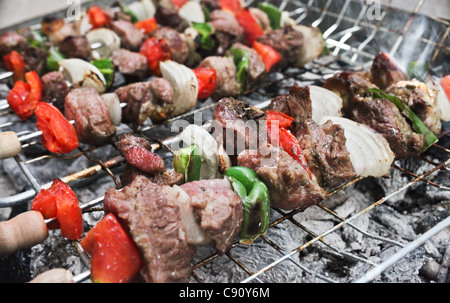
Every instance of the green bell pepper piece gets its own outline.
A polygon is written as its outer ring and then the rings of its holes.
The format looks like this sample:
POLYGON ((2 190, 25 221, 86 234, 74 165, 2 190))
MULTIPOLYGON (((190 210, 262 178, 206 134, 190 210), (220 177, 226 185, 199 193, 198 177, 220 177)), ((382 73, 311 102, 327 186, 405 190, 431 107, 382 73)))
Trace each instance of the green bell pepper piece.
POLYGON ((249 67, 249 54, 246 50, 242 49, 234 48, 229 49, 229 53, 233 56, 233 60, 235 64, 237 69, 236 76, 237 82, 241 84, 243 88, 244 87, 247 74, 249 67))
POLYGON ((215 43, 212 37, 212 34, 214 30, 213 26, 207 23, 193 22, 193 28, 199 33, 200 39, 200 47, 206 50, 211 50, 215 47, 215 43))
POLYGON ((258 4, 258 8, 266 13, 269 19, 272 29, 279 29, 281 26, 281 17, 282 13, 281 12, 277 7, 269 3, 263 2, 265 3, 260 3, 258 4))
POLYGON ((233 189, 238 196, 240 196, 243 202, 244 212, 244 219, 240 234, 240 243, 248 245, 250 244, 258 237, 265 234, 269 226, 270 202, 269 192, 267 187, 258 177, 254 171, 245 167, 231 167, 224 173, 228 178, 233 189))
POLYGON ((95 60, 91 62, 94 66, 96 66, 103 75, 105 78, 107 87, 109 87, 112 83, 114 76, 114 66, 111 59, 109 58, 100 58, 102 59, 95 60))
POLYGON ((47 70, 50 71, 56 71, 59 69, 59 65, 58 62, 64 59, 66 57, 55 48, 54 47, 50 47, 48 54, 46 65, 47 70))
POLYGON ((193 144, 185 148, 180 149, 175 152, 174 153, 172 165, 175 171, 183 174, 186 182, 188 182, 200 180, 200 174, 202 163, 201 157, 198 152, 198 145, 193 144))

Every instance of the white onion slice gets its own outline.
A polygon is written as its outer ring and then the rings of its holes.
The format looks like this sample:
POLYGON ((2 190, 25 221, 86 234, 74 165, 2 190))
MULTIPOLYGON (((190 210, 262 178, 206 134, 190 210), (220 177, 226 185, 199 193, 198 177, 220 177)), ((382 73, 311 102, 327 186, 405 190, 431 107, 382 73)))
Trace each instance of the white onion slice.
POLYGON ((446 122, 450 121, 450 101, 441 84, 440 83, 440 79, 433 77, 427 83, 427 85, 430 89, 430 93, 432 94, 436 94, 436 104, 439 109, 440 109, 441 113, 441 120, 446 121, 446 122))
POLYGON ((384 137, 369 127, 346 118, 333 116, 326 116, 321 119, 319 124, 323 124, 329 120, 334 124, 340 124, 344 129, 344 134, 346 138, 346 147, 350 155, 350 159, 358 176, 363 177, 379 177, 386 176, 395 158, 394 154, 390 148, 388 143, 384 137))
POLYGON ((156 10, 155 6, 151 0, 143 0, 141 1, 137 1, 132 3, 127 6, 129 10, 131 10, 136 17, 137 17, 139 21, 154 17, 156 10))
POLYGON ((64 78, 75 86, 82 87, 92 87, 96 89, 100 94, 104 93, 106 89, 106 81, 102 73, 92 64, 88 62, 81 59, 75 58, 66 59, 59 61, 60 71, 63 74, 64 78))
POLYGON ((209 240, 208 240, 204 231, 196 220, 194 216, 192 207, 190 201, 190 197, 180 186, 175 185, 171 187, 169 186, 162 186, 162 190, 170 202, 178 205, 180 210, 181 224, 183 227, 184 235, 180 235, 185 238, 187 242, 193 245, 203 245, 208 244, 209 240))
POLYGON ((108 108, 110 115, 112 123, 117 126, 121 125, 122 115, 122 110, 118 96, 114 93, 109 93, 101 95, 101 96, 108 108))
POLYGON ((191 109, 196 105, 198 92, 198 82, 196 76, 192 70, 184 65, 178 63, 170 60, 160 62, 160 67, 163 78, 169 81, 174 91, 174 109, 173 115, 177 115, 185 113, 191 109))
POLYGON ((293 25, 294 29, 302 33, 305 44, 302 48, 296 61, 296 66, 300 67, 320 57, 323 52, 325 46, 325 42, 319 29, 310 26, 300 25, 293 25))
POLYGON ((110 57, 114 51, 119 49, 121 41, 119 36, 113 31, 109 29, 105 28, 99 28, 90 31, 85 35, 90 45, 100 43, 101 47, 96 48, 92 50, 92 55, 94 59, 98 59, 106 57, 110 57))
POLYGON ((343 102, 342 98, 335 93, 327 89, 318 86, 310 85, 310 96, 312 104, 312 119, 317 123, 325 116, 342 116, 342 112, 343 102))
POLYGON ((199 2, 191 0, 189 1, 188 1, 180 8, 178 12, 179 16, 185 20, 190 24, 193 22, 205 23, 205 16, 202 8, 199 2))
POLYGON ((188 146, 194 144, 198 146, 199 155, 202 160, 202 164, 200 172, 200 179, 212 179, 219 176, 219 163, 218 146, 217 142, 210 133, 200 126, 193 124, 187 126, 179 136, 180 140, 188 146))

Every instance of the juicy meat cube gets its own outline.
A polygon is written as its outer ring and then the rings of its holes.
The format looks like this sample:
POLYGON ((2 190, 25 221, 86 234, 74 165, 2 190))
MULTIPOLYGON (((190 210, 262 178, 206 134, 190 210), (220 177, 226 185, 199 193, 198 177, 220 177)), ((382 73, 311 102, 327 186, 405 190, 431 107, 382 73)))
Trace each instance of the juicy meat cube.
POLYGON ((241 89, 240 85, 236 79, 236 67, 232 59, 228 57, 213 56, 209 56, 202 61, 199 65, 199 67, 205 67, 210 68, 216 70, 217 78, 216 89, 214 95, 215 98, 236 96, 240 93, 241 89))
POLYGON ((62 73, 57 71, 55 72, 51 72, 46 74, 41 77, 42 91, 42 101, 50 103, 57 107, 64 114, 64 108, 65 98, 70 90, 66 82, 62 73))
POLYGON ((113 22, 112 27, 113 31, 117 33, 121 40, 121 47, 133 51, 137 51, 141 45, 144 39, 144 34, 134 26, 131 22, 124 20, 117 20, 113 22))
POLYGON ((372 82, 383 90, 396 83, 400 81, 407 80, 407 75, 393 62, 389 56, 384 53, 380 53, 375 56, 371 68, 371 74, 372 82))
POLYGON ((89 58, 91 51, 91 47, 88 40, 85 36, 67 36, 59 45, 59 51, 64 54, 68 58, 79 58, 85 60, 89 58))
POLYGON ((128 50, 124 49, 119 49, 114 51, 112 55, 113 64, 118 67, 119 71, 123 74, 129 76, 134 76, 140 78, 144 77, 146 75, 148 66, 146 57, 136 52, 132 52, 128 50))

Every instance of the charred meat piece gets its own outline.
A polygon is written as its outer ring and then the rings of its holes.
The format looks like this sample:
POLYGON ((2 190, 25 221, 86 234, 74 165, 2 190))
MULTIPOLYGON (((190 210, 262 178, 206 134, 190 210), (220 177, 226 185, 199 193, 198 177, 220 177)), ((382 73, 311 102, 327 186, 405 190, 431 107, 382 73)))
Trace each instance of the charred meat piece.
POLYGON ((76 132, 80 141, 86 143, 96 145, 101 145, 107 143, 116 134, 116 129, 111 120, 109 111, 105 103, 95 88, 77 88, 70 91, 65 100, 65 117, 69 120, 74 120, 76 132))
POLYGON ((146 139, 142 137, 138 137, 130 134, 121 135, 118 141, 117 147, 120 153, 126 160, 129 164, 133 166, 146 173, 158 174, 164 172, 166 168, 164 161, 160 156, 152 152, 152 148, 150 143, 146 139))
POLYGON ((191 262, 195 253, 195 247, 187 243, 181 222, 180 208, 176 201, 169 200, 163 191, 161 186, 154 183, 146 177, 137 176, 130 185, 124 187, 121 191, 111 188, 106 192, 104 201, 105 209, 116 214, 121 220, 125 222, 134 241, 141 252, 144 264, 141 273, 146 282, 160 283, 167 283, 188 282, 191 271, 191 262))
POLYGON ((143 176, 149 178, 153 182, 160 185, 168 185, 166 186, 181 185, 184 181, 184 175, 175 171, 172 169, 168 169, 161 173, 153 174, 146 173, 128 164, 127 164, 124 169, 120 176, 121 184, 123 187, 129 184, 138 176, 143 176))
POLYGON ((187 22, 180 17, 176 8, 168 1, 163 4, 164 5, 159 4, 156 9, 155 16, 157 23, 163 26, 167 26, 181 32, 188 26, 187 22))
POLYGON ((253 49, 248 47, 243 44, 238 42, 232 45, 232 48, 241 49, 245 50, 249 55, 249 67, 247 72, 246 85, 247 87, 251 87, 251 86, 256 84, 263 79, 266 74, 266 69, 265 65, 263 61, 257 52, 253 49))
POLYGON ((239 24, 233 14, 225 10, 214 10, 210 15, 210 22, 214 29, 214 35, 217 42, 216 53, 218 56, 224 55, 227 50, 236 42, 242 42, 244 38, 244 33, 243 29, 239 24))
POLYGON ((312 105, 310 95, 310 89, 308 86, 304 87, 300 87, 298 84, 294 84, 289 90, 288 94, 283 96, 278 96, 272 99, 268 109, 278 111, 286 114, 294 118, 294 121, 300 125, 306 120, 312 118, 312 105))
POLYGON ((213 97, 216 98, 238 96, 241 90, 240 84, 236 81, 236 67, 234 63, 232 58, 227 57, 215 56, 209 56, 204 59, 199 65, 199 67, 205 67, 213 69, 216 71, 217 77, 216 89, 213 97))
POLYGON ((250 168, 256 172, 256 173, 267 186, 269 190, 271 205, 274 207, 289 210, 300 208, 305 208, 311 205, 318 203, 326 198, 327 192, 314 181, 310 179, 309 175, 302 165, 281 148, 276 148, 268 144, 267 147, 256 150, 244 150, 238 157, 238 165, 250 168))
MULTIPOLYGON (((230 157, 232 161, 236 165, 236 158, 239 153, 246 149, 257 149, 260 141, 259 135, 266 132, 260 131, 261 125, 265 128, 265 115, 263 111, 252 106, 245 102, 229 98, 222 98, 217 104, 213 116, 214 126, 213 136, 225 147, 226 152, 230 157)), ((260 139, 265 141, 266 137, 260 139)))
POLYGON ((47 60, 47 55, 45 51, 44 50, 33 47, 30 46, 25 49, 23 53, 21 53, 22 57, 23 58, 26 70, 31 71, 35 71, 39 74, 37 75, 43 75, 41 74, 45 73, 47 60))
POLYGON ((376 55, 372 63, 371 70, 371 76, 372 82, 380 88, 384 90, 393 84, 398 83, 396 82, 407 80, 407 76, 391 59, 387 54, 381 52, 376 55))
POLYGON ((136 129, 146 121, 149 116, 153 123, 158 123, 167 119, 173 113, 173 89, 167 80, 160 78, 156 78, 148 82, 141 82, 130 84, 120 88, 115 91, 121 103, 126 103, 127 105, 123 110, 123 117, 124 121, 130 123, 133 128, 136 129))
POLYGON ((48 37, 50 42, 54 44, 58 44, 62 41, 69 36, 77 36, 77 31, 75 26, 75 22, 73 23, 66 23, 62 18, 45 17, 41 22, 42 27, 41 32, 48 37))
POLYGON ((187 44, 182 37, 177 31, 172 28, 166 26, 162 26, 152 31, 150 35, 159 39, 164 39, 170 51, 171 56, 171 60, 182 64, 185 63, 189 55, 189 49, 187 44))
POLYGON ((66 58, 77 58, 81 59, 86 60, 88 59, 91 53, 91 47, 88 40, 85 36, 68 36, 62 40, 58 47, 60 52, 66 56, 66 58))
POLYGON ((225 179, 215 179, 211 180, 203 180, 186 183, 180 186, 189 195, 194 213, 199 219, 201 228, 203 229, 208 239, 212 241, 219 254, 223 254, 230 249, 233 242, 239 234, 243 220, 243 207, 241 198, 231 189, 229 181, 225 179))
POLYGON ((389 87, 386 92, 390 94, 395 95, 401 99, 424 123, 427 128, 437 135, 441 132, 442 124, 441 119, 442 113, 437 104, 437 94, 428 89, 426 84, 417 80, 412 80, 410 81, 399 81, 389 87))
POLYGON ((70 90, 66 82, 62 73, 60 72, 51 72, 46 74, 41 77, 42 91, 42 101, 50 103, 57 107, 64 114, 64 109, 65 99, 70 90))
POLYGON ((21 53, 28 47, 28 43, 26 39, 26 38, 14 31, 10 31, 12 32, 7 32, 1 35, 0 38, 0 57, 2 58, 9 53, 14 50, 20 53, 21 53))
POLYGON ((344 130, 340 125, 334 124, 330 121, 318 126, 312 119, 308 119, 302 125, 296 135, 312 173, 315 177, 318 184, 327 191, 334 189, 355 178, 356 173, 350 159, 349 153, 346 148, 346 138, 344 134, 344 130))
POLYGON ((286 25, 282 27, 282 28, 270 31, 259 37, 257 41, 263 44, 268 45, 272 47, 282 55, 282 61, 278 64, 280 67, 284 67, 289 64, 294 64, 297 60, 301 53, 305 42, 303 40, 303 34, 290 25, 286 25))
POLYGON ((139 78, 143 78, 147 74, 147 70, 148 66, 146 57, 136 52, 132 52, 128 50, 124 49, 120 49, 115 51, 114 51, 112 55, 112 59, 113 63, 123 75, 128 76, 139 78))
POLYGON ((137 51, 141 45, 144 39, 144 34, 134 26, 131 22, 123 20, 117 20, 112 23, 112 28, 115 33, 120 37, 121 41, 121 47, 133 51, 137 51))

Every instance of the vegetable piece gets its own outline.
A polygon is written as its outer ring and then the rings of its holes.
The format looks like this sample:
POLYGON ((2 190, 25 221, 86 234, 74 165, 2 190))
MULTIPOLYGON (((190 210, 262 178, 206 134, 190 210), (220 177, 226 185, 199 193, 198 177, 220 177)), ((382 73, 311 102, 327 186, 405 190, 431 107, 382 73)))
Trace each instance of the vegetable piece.
POLYGON ((192 27, 198 32, 200 39, 200 47, 205 50, 211 50, 214 48, 215 44, 214 40, 211 36, 212 32, 213 33, 214 29, 211 25, 207 23, 193 22, 192 27))
POLYGON ((65 59, 65 56, 55 48, 50 46, 47 59, 46 67, 48 71, 57 71, 59 68, 59 63, 60 61, 65 59))
POLYGON ((175 171, 183 174, 185 178, 185 182, 188 182, 200 180, 200 172, 202 165, 202 160, 199 155, 198 146, 193 144, 185 148, 180 149, 174 152, 173 160, 172 165, 175 171))
POLYGON ((266 68, 267 73, 268 71, 269 73, 273 66, 280 62, 282 58, 281 54, 274 49, 270 46, 254 41, 253 44, 253 48, 259 55, 262 59, 266 68))
POLYGON ((120 104, 120 101, 116 93, 106 93, 108 94, 104 94, 101 96, 108 108, 110 114, 111 120, 115 126, 119 126, 121 124, 122 118, 122 108, 120 104))
POLYGON ((114 66, 111 58, 100 58, 102 59, 95 60, 91 62, 94 66, 98 68, 98 69, 104 77, 106 81, 106 87, 108 87, 112 84, 114 77, 114 66))
POLYGON ((243 29, 244 31, 246 44, 251 47, 253 44, 259 37, 264 35, 264 32, 260 26, 249 11, 248 9, 243 9, 236 13, 236 18, 238 22, 243 29))
POLYGON ((174 91, 174 110, 173 115, 178 115, 186 112, 193 108, 196 105, 198 93, 198 82, 195 73, 189 68, 184 65, 178 63, 170 60, 160 62, 160 67, 163 78, 169 81, 174 91))
POLYGON ((312 118, 317 124, 323 116, 342 116, 343 101, 341 97, 332 91, 319 86, 311 85, 309 87, 310 95, 312 110, 312 118))
POLYGON ((146 34, 148 34, 155 30, 158 26, 155 18, 149 18, 137 22, 133 25, 137 28, 141 30, 146 34))
POLYGON ((395 96, 386 93, 382 90, 377 88, 372 88, 368 91, 372 93, 374 97, 379 98, 383 98, 388 100, 395 104, 399 109, 403 115, 411 121, 413 130, 417 133, 424 135, 424 144, 423 148, 421 152, 425 152, 429 147, 438 141, 438 139, 424 124, 422 120, 399 98, 395 96))
POLYGON ((358 177, 380 177, 388 175, 391 165, 395 159, 395 155, 390 148, 386 139, 380 134, 365 125, 356 122, 346 118, 334 116, 323 116, 319 122, 320 125, 330 120, 334 124, 338 124, 343 127, 346 140, 345 144, 352 164, 358 177))
POLYGON ((154 37, 149 38, 141 45, 140 52, 143 55, 147 58, 148 66, 150 72, 154 75, 161 75, 160 62, 170 60, 171 56, 170 50, 166 43, 164 39, 158 39, 154 37))
POLYGON ((188 1, 189 0, 171 0, 171 1, 176 8, 179 9, 185 5, 188 1))
POLYGON ((292 125, 294 118, 291 117, 283 113, 277 111, 269 110, 265 112, 266 114, 266 123, 269 125, 273 123, 273 121, 278 121, 278 126, 284 128, 290 128, 292 125))
POLYGON ((93 283, 125 283, 130 281, 138 272, 142 265, 142 260, 138 249, 130 237, 113 214, 109 213, 98 222, 86 235, 80 242, 81 246, 91 255, 91 275, 93 283))
POLYGON ((266 13, 269 19, 270 23, 272 29, 279 29, 281 26, 281 12, 277 7, 272 4, 265 2, 263 2, 258 4, 258 8, 266 13))
POLYGON ((229 49, 229 53, 233 55, 233 60, 236 66, 236 78, 237 82, 241 84, 242 87, 245 87, 245 82, 247 74, 249 67, 249 54, 246 50, 242 49, 234 48, 229 49))
POLYGON ((56 107, 51 104, 43 102, 40 102, 36 108, 35 113, 37 120, 37 127, 42 133, 41 139, 43 146, 51 152, 56 153, 69 153, 79 146, 78 138, 74 127, 63 115, 56 107))
POLYGON ((64 78, 71 82, 74 86, 85 87, 90 87, 95 88, 101 95, 106 89, 106 79, 96 66, 90 63, 80 59, 76 58, 72 58, 68 59, 65 59, 59 62, 60 70, 63 74, 64 78))
POLYGON ((197 1, 189 0, 191 1, 187 1, 179 10, 178 13, 181 18, 185 20, 190 24, 194 22, 198 22, 203 23, 205 22, 205 15, 202 8, 201 4, 197 1))
POLYGON ((448 75, 439 80, 435 77, 431 77, 427 85, 437 91, 436 102, 437 106, 441 112, 441 120, 446 121, 446 122, 450 121, 450 75, 448 75))
POLYGON ((15 84, 13 88, 9 93, 6 99, 12 110, 23 120, 25 120, 32 116, 37 105, 40 102, 42 93, 41 83, 39 77, 35 71, 32 71, 25 74, 26 83, 19 79, 15 84))
POLYGON ((440 84, 443 90, 447 96, 447 98, 450 102, 450 75, 446 75, 448 76, 445 76, 441 79, 440 84))
POLYGON ((244 209, 244 218, 240 235, 240 243, 248 245, 250 244, 258 237, 265 234, 269 226, 270 202, 269 192, 267 186, 261 181, 259 179, 255 172, 248 168, 244 167, 231 167, 224 173, 228 176, 232 189, 242 198, 244 209))
POLYGON ((92 55, 94 59, 98 59, 106 57, 110 57, 114 51, 120 49, 121 41, 119 36, 112 30, 108 28, 98 28, 87 32, 86 37, 90 45, 99 44, 102 46, 92 49, 92 55))
POLYGON ((88 10, 89 21, 92 26, 93 30, 94 29, 105 27, 110 27, 110 23, 107 16, 100 7, 93 5, 88 10))
POLYGON ((226 10, 233 13, 237 13, 242 10, 243 6, 242 8, 241 0, 219 0, 218 3, 221 8, 221 9, 226 10))
POLYGON ((144 0, 140 1, 137 1, 133 2, 126 6, 125 5, 121 5, 123 12, 130 15, 132 19, 132 21, 137 23, 137 22, 154 17, 156 10, 155 6, 151 0, 144 0))
MULTIPOLYGON (((45 219, 56 218, 59 224, 62 236, 71 240, 77 240, 81 239, 83 231, 83 224, 81 208, 80 208, 77 197, 69 185, 59 179, 54 179, 52 185, 47 189, 42 189, 36 196, 32 203, 31 209, 34 210, 40 211, 45 219)), ((57 226, 53 226, 50 228, 54 228, 57 226)))
POLYGON ((4 62, 7 69, 8 70, 14 73, 14 78, 13 76, 14 81, 23 80, 25 75, 26 70, 24 62, 22 57, 18 52, 13 50, 10 53, 3 57, 4 62))
POLYGON ((201 99, 205 99, 211 96, 215 92, 217 81, 217 74, 215 70, 210 68, 204 67, 199 67, 193 70, 197 78, 198 82, 198 98, 201 99))

